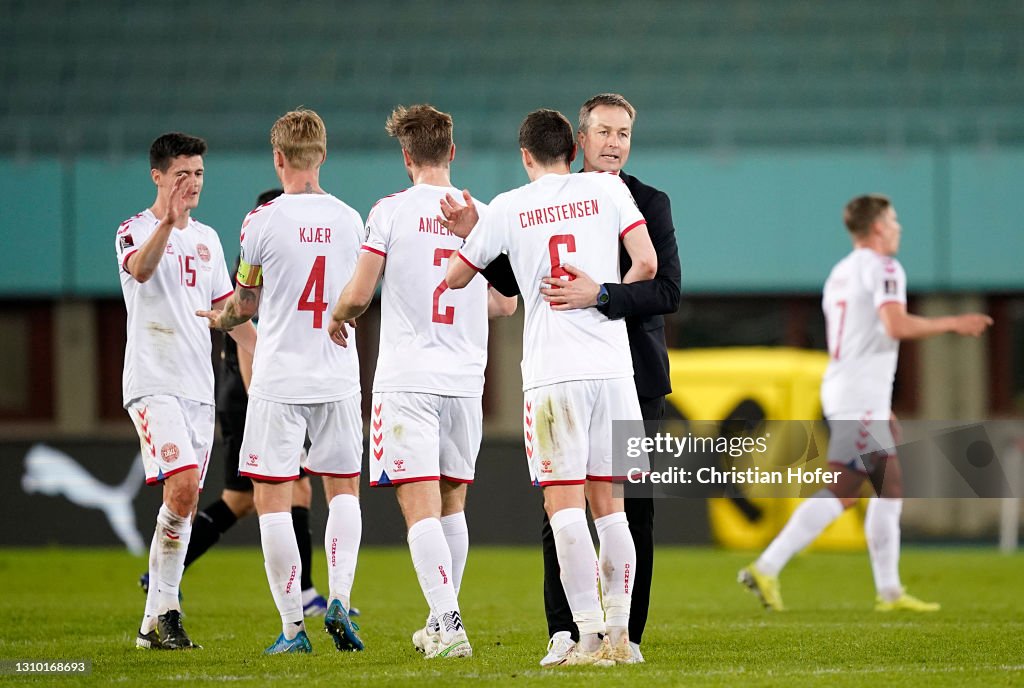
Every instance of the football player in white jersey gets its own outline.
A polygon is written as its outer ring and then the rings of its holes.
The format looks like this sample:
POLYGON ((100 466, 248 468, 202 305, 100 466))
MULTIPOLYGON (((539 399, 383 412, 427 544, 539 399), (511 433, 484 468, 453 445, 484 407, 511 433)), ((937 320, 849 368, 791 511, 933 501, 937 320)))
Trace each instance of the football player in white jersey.
MULTIPOLYGON (((232 291, 222 248, 215 230, 191 218, 191 211, 197 207, 203 184, 205 141, 179 132, 159 136, 150 147, 151 177, 158 190, 154 205, 119 225, 115 245, 127 315, 127 339, 123 377, 123 403, 139 433, 148 484, 163 483, 163 498, 150 551, 146 608, 135 646, 147 649, 187 649, 196 647, 182 627, 178 592, 191 530, 191 522, 205 476, 214 432, 214 378, 211 363, 211 335, 192 314, 197 309, 219 308, 232 291)), ((256 333, 250 324, 231 333, 243 349, 253 350, 256 333)))
POLYGON ((477 271, 506 251, 519 285, 536 284, 538 289, 524 289, 525 321, 523 346, 524 432, 532 479, 541 486, 554 535, 564 589, 581 638, 566 664, 607 664, 633 662, 628 635, 631 584, 637 561, 621 498, 613 496, 612 421, 632 421, 634 436, 643 432, 625 324, 593 309, 553 310, 539 290, 544 277, 572 278, 561 266, 565 260, 604 284, 652 279, 658 262, 642 216, 619 176, 601 172, 569 174, 576 148, 571 124, 558 111, 538 110, 525 117, 519 135, 522 161, 531 183, 496 197, 480 218, 467 190, 463 207, 449 195, 442 204, 446 226, 455 226, 459 234, 477 224, 447 270, 447 283, 453 290, 467 286, 477 271), (600 562, 588 531, 585 510, 588 501, 600 542, 600 562), (632 260, 632 268, 619 280, 619 239, 632 260), (608 642, 602 645, 600 635, 606 632, 608 642))
POLYGON ((312 110, 297 110, 279 117, 271 131, 274 165, 285 194, 249 213, 241 229, 241 257, 236 289, 220 313, 200 312, 214 329, 228 329, 260 313, 260 344, 255 353, 243 441, 239 461, 239 474, 252 478, 268 579, 284 630, 266 654, 312 652, 304 627, 300 586, 301 564, 291 518, 293 482, 299 477, 299 459, 306 434, 311 440, 305 471, 323 477, 329 509, 325 540, 330 591, 325 626, 339 650, 360 650, 364 647, 348 614, 362 526, 358 490, 362 451, 362 428, 358 360, 355 347, 334 347, 325 332, 329 321, 327 297, 339 292, 353 272, 360 247, 362 220, 357 212, 319 187, 319 170, 326 157, 326 129, 320 117, 312 110))
POLYGON ((370 304, 378 281, 383 277, 380 349, 373 386, 370 471, 370 486, 394 486, 408 529, 408 542, 417 576, 430 609, 426 626, 413 634, 413 644, 429 658, 467 657, 472 655, 457 599, 468 553, 468 529, 464 513, 467 485, 472 482, 482 434, 482 397, 487 348, 488 318, 513 314, 517 299, 501 296, 480 280, 461 292, 448 291, 444 279, 447 262, 463 243, 435 220, 440 200, 455 191, 450 182, 450 165, 455 155, 452 118, 429 105, 396 108, 386 122, 387 133, 400 141, 404 165, 413 186, 379 200, 368 215, 366 239, 352 280, 346 285, 333 311, 331 332, 337 344, 346 345, 346 322, 360 316, 370 304))
POLYGON ((793 556, 808 546, 846 509, 856 504, 863 482, 870 478, 876 494, 869 503, 864 524, 877 594, 875 610, 937 611, 940 605, 922 601, 906 593, 899 579, 900 517, 902 506, 902 479, 895 449, 896 422, 890 408, 900 340, 924 338, 944 333, 978 337, 993 323, 989 316, 977 313, 930 318, 907 314, 905 272, 894 256, 899 250, 901 230, 895 210, 887 196, 865 195, 852 199, 845 208, 844 219, 855 249, 834 267, 825 284, 822 304, 825 316, 830 359, 821 388, 822 411, 830 423, 829 462, 841 473, 837 483, 801 503, 777 537, 754 563, 740 571, 738 581, 754 593, 768 610, 783 610, 777 575, 793 556))

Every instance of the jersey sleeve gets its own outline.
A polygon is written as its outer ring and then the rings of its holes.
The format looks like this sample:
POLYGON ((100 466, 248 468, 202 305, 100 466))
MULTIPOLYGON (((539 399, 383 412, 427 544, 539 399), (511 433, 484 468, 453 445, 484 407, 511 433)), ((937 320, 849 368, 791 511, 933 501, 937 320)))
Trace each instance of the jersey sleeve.
POLYGON ((386 257, 388 252, 390 235, 390 224, 387 220, 388 213, 379 201, 370 212, 367 218, 365 235, 365 239, 362 245, 362 250, 367 251, 386 257))
POLYGON ((636 204, 634 199, 628 188, 618 175, 608 175, 612 182, 608 184, 613 203, 618 211, 619 223, 619 238, 625 237, 627 233, 640 226, 646 225, 646 221, 636 204))
POLYGON ((872 293, 874 306, 876 309, 887 303, 894 302, 906 304, 906 278, 904 270, 901 265, 895 258, 887 257, 875 263, 870 271, 868 277, 870 283, 866 285, 872 293))
POLYGON ((490 207, 482 206, 478 207, 479 218, 477 224, 459 252, 460 257, 469 265, 479 272, 508 248, 506 240, 502 215, 498 209, 499 202, 496 198, 490 207))
POLYGON ((215 235, 215 243, 217 254, 211 282, 211 304, 215 304, 230 296, 235 291, 231 281, 226 262, 222 245, 218 236, 215 235))
POLYGON ((135 217, 127 219, 119 226, 115 238, 115 255, 120 269, 127 272, 127 260, 140 248, 146 237, 142 235, 140 226, 134 222, 135 217))
POLYGON ((262 270, 262 257, 260 253, 260 239, 266 216, 270 214, 262 211, 266 211, 267 206, 261 206, 248 215, 242 225, 240 239, 240 250, 239 265, 236 277, 237 284, 244 287, 251 288, 262 286, 263 279, 262 270))

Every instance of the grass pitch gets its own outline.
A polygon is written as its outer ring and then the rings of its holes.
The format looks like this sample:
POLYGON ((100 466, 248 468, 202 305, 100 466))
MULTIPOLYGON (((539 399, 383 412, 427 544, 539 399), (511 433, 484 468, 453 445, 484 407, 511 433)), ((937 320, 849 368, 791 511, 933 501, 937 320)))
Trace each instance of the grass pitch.
MULTIPOLYGON (((806 686, 1024 685, 1024 560, 980 549, 912 549, 904 552, 901 569, 905 585, 922 599, 942 601, 942 612, 924 615, 874 613, 871 575, 866 553, 813 553, 794 560, 782 576, 786 613, 766 613, 735 581, 737 569, 749 562, 751 555, 701 549, 658 548, 651 615, 643 643, 647 664, 610 668, 539 669, 547 638, 541 599, 541 562, 539 549, 472 547, 460 598, 474 653, 473 659, 425 661, 410 645, 410 634, 423 621, 426 610, 405 548, 367 548, 361 551, 353 602, 364 612, 359 620, 368 650, 358 654, 339 653, 314 619, 308 625, 315 655, 264 657, 260 653, 281 631, 257 548, 215 548, 185 574, 186 629, 206 649, 190 652, 137 651, 133 642, 144 600, 135 582, 146 561, 118 551, 73 549, 0 550, 0 660, 91 660, 91 675, 0 676, 1 683, 52 685, 249 686, 459 685, 465 682, 522 686, 667 685, 806 686)), ((325 587, 323 556, 315 560, 314 581, 325 587)))

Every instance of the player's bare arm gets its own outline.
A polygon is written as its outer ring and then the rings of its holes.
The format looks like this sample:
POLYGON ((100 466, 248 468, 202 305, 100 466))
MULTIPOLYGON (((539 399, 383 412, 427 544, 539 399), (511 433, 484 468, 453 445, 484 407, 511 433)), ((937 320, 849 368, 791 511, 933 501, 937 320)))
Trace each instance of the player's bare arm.
POLYGON ((622 239, 623 246, 631 259, 632 263, 630 268, 621 280, 625 284, 653 279, 657 272, 658 261, 656 252, 651 241, 646 225, 640 225, 628 231, 622 239))
POLYGON ((974 313, 929 318, 908 313, 905 304, 897 302, 889 302, 879 307, 878 314, 888 335, 898 340, 925 338, 945 333, 953 333, 965 336, 979 337, 993 322, 992 318, 984 314, 974 313))
POLYGON ((488 288, 488 318, 492 319, 511 316, 515 313, 518 303, 518 297, 507 297, 501 294, 492 288, 488 288))
POLYGON ((255 326, 250 322, 245 322, 227 332, 237 344, 240 352, 245 352, 251 358, 254 353, 257 337, 257 332, 255 326))
POLYGON ((189 180, 188 175, 180 175, 174 181, 170 194, 165 215, 154 231, 136 252, 130 256, 126 264, 127 271, 140 283, 145 283, 152 277, 165 253, 165 248, 171 233, 179 220, 188 213, 187 200, 188 196, 193 190, 193 182, 189 180))
POLYGON ((546 302, 550 303, 553 310, 567 310, 587 308, 596 306, 600 287, 587 273, 570 264, 562 264, 562 269, 572 277, 569 281, 559 278, 546 277, 541 280, 544 286, 540 288, 546 302))
POLYGON ((384 270, 386 259, 378 254, 365 250, 359 257, 352 277, 343 289, 332 311, 332 319, 328 326, 328 335, 335 344, 345 347, 347 343, 348 331, 346 326, 356 327, 355 319, 363 314, 369 306, 384 270))
POLYGON ((258 311, 259 304, 262 287, 247 287, 238 284, 234 293, 225 302, 222 310, 198 310, 195 315, 208 318, 210 329, 229 331, 233 328, 252 319, 258 311))
POLYGON ((457 251, 456 256, 458 260, 453 259, 448 261, 448 266, 445 281, 450 289, 461 289, 468 285, 477 272, 457 251))
POLYGON ((464 204, 459 203, 451 194, 446 194, 445 198, 440 201, 441 214, 436 218, 441 225, 460 238, 466 239, 479 219, 479 214, 468 188, 462 191, 464 204))

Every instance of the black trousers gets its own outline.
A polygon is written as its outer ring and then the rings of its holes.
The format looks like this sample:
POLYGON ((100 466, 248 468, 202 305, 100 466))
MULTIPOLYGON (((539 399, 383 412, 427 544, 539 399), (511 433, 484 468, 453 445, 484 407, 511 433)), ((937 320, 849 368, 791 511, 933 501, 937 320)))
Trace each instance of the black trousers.
MULTIPOLYGON (((632 642, 640 643, 647 622, 654 562, 654 500, 650 498, 627 497, 624 501, 629 530, 633 538, 637 557, 637 564, 632 593, 628 636, 632 642)), ((578 641, 579 635, 560 578, 560 571, 553 533, 548 517, 545 512, 542 527, 542 542, 544 569, 544 599, 549 637, 560 631, 569 631, 573 639, 578 641)), ((648 435, 654 433, 664 416, 665 397, 639 400, 648 435)))

